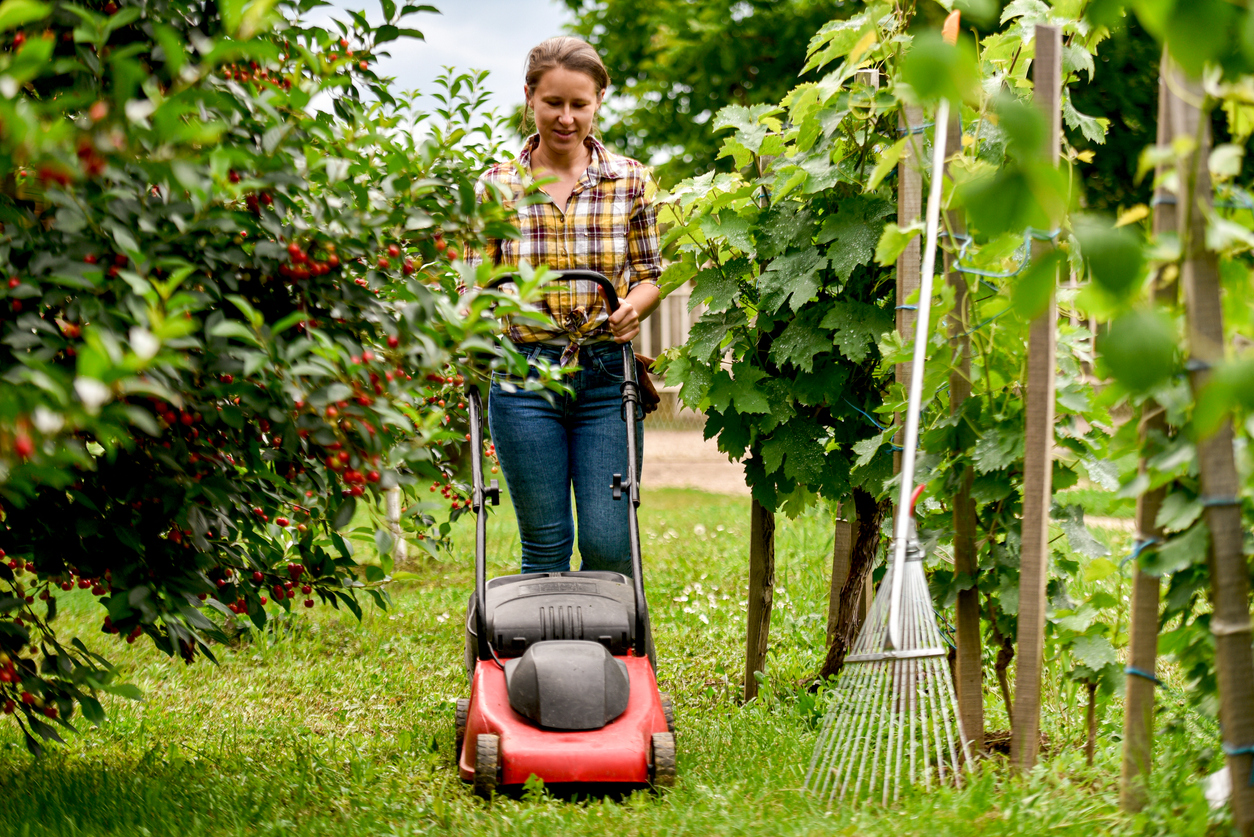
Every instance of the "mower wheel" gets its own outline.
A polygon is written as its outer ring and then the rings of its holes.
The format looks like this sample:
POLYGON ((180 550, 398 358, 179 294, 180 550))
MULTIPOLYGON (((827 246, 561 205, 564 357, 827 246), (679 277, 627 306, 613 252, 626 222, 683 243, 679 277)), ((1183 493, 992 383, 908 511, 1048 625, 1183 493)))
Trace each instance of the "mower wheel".
POLYGON ((469 706, 469 699, 458 699, 456 703, 455 726, 455 748, 456 758, 460 760, 464 744, 468 720, 469 706))
POLYGON ((658 788, 669 788, 674 786, 676 778, 676 761, 674 737, 673 733, 654 733, 652 737, 652 756, 651 779, 653 785, 658 788))
POLYGON ((668 732, 675 733, 675 724, 673 702, 671 696, 667 693, 660 693, 659 696, 666 721, 668 732))
POLYGON ((499 753, 499 736, 491 734, 480 734, 476 738, 475 772, 473 782, 473 789, 475 794, 485 799, 490 799, 494 793, 498 783, 498 773, 500 764, 499 753))

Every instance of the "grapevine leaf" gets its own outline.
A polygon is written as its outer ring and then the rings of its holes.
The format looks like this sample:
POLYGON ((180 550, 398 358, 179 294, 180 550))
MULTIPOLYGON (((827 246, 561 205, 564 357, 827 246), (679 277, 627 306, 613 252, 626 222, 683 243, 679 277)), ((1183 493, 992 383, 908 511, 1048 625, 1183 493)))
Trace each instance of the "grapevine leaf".
POLYGON ((1210 543, 1210 535, 1208 527, 1198 524, 1154 550, 1147 550, 1141 554, 1138 562, 1142 571, 1152 575, 1160 576, 1180 571, 1196 563, 1205 562, 1210 543))
POLYGON ((888 202, 875 198, 860 198, 843 203, 838 213, 825 219, 815 241, 820 244, 832 243, 827 252, 834 272, 838 277, 847 281, 856 267, 870 263, 874 255, 884 226, 880 221, 892 211, 888 202))
POLYGON ((1168 532, 1178 532, 1186 529, 1193 524, 1202 513, 1203 507, 1199 500, 1181 491, 1174 491, 1163 500, 1154 524, 1168 532))
POLYGON ((741 293, 740 277, 747 273, 750 267, 749 259, 742 257, 737 257, 720 266, 713 266, 698 272, 691 297, 691 304, 705 301, 710 312, 725 312, 734 304, 741 293))
POLYGON ((1111 665, 1117 663, 1117 655, 1109 640, 1102 634, 1077 637, 1071 647, 1071 653, 1076 662, 1095 673, 1099 671, 1107 665, 1111 665))
POLYGON ((1099 542, 1084 523, 1084 508, 1079 505, 1069 505, 1064 507, 1056 505, 1051 509, 1051 517, 1060 524, 1073 551, 1091 558, 1099 558, 1110 554, 1109 549, 1099 542))
POLYGON ((877 343, 881 335, 892 329, 892 315, 888 312, 866 303, 850 301, 832 303, 819 327, 834 331, 833 341, 842 354, 855 363, 861 363, 877 343))
POLYGON ((742 309, 738 308, 723 312, 708 312, 692 326, 687 346, 689 355, 696 361, 709 362, 720 348, 730 329, 745 324, 745 315, 742 309))
POLYGON ((809 248, 777 257, 760 277, 762 292, 760 308, 764 312, 775 313, 787 304, 795 313, 806 302, 816 298, 820 287, 819 272, 827 267, 828 261, 814 249, 809 248))
POLYGON ((984 474, 1005 469, 1021 459, 1023 455, 1023 430, 993 426, 986 429, 977 443, 973 455, 973 463, 977 474, 984 474))
MULTIPOLYGON (((1086 139, 1095 144, 1104 144, 1109 124, 1109 119, 1102 117, 1093 117, 1079 112, 1072 103, 1069 89, 1064 87, 1063 96, 1063 117, 1068 127, 1074 130, 1079 130, 1086 139)), ((1091 73, 1091 58, 1085 50, 1078 50, 1088 58, 1090 62, 1088 68, 1091 73)))
POLYGON ((730 245, 742 251, 749 252, 754 250, 754 242, 749 230, 749 221, 734 214, 730 211, 725 211, 724 216, 708 215, 702 218, 700 222, 700 228, 707 238, 712 240, 721 237, 725 238, 730 245))
POLYGON ((771 404, 757 384, 766 377, 768 373, 744 361, 733 364, 732 399, 738 412, 743 413, 770 413, 771 404))
POLYGON ((762 446, 763 463, 768 473, 780 470, 781 465, 786 476, 802 484, 812 484, 820 478, 823 468, 823 447, 818 442, 820 428, 812 420, 798 419, 781 426, 762 446))
POLYGON ((807 372, 812 370, 815 356, 829 349, 831 344, 829 337, 820 329, 815 321, 819 313, 816 306, 809 306, 802 315, 792 320, 771 346, 770 358, 780 365, 789 363, 807 372))

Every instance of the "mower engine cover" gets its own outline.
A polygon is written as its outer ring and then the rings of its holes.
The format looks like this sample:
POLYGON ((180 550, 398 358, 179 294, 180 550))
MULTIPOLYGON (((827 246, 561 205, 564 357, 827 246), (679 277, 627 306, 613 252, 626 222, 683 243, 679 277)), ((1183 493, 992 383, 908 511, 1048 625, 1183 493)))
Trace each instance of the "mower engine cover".
POLYGON ((588 730, 602 728, 621 715, 627 709, 630 684, 626 665, 615 658, 604 645, 594 641, 558 640, 538 642, 530 646, 521 657, 508 660, 503 665, 510 706, 518 713, 548 728, 567 730, 588 730))

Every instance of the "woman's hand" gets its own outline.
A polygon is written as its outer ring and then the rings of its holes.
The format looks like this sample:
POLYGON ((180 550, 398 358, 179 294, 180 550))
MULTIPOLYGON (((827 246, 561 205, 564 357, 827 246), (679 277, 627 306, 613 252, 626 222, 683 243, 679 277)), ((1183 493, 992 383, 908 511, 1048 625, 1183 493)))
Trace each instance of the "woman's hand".
POLYGON ((608 318, 608 324, 616 342, 621 344, 629 341, 639 334, 641 318, 637 309, 630 301, 625 299, 620 301, 618 309, 608 318))

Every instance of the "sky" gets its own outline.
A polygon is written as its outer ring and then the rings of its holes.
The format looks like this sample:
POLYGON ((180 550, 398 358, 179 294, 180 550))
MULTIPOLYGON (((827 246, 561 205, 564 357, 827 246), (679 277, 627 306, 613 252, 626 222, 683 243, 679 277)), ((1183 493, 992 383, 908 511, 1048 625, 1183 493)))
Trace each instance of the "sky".
MULTIPOLYGON (((495 107, 504 115, 522 103, 523 65, 529 49, 546 38, 564 33, 562 27, 574 20, 568 8, 558 0, 415 0, 439 7, 441 14, 422 13, 408 16, 403 24, 423 32, 425 42, 406 39, 386 45, 393 57, 379 61, 378 74, 396 77, 395 90, 431 90, 433 80, 447 64, 461 70, 490 70, 486 87, 494 94, 489 107, 495 107)), ((343 15, 337 9, 364 10, 372 24, 381 21, 379 0, 331 0, 334 8, 320 8, 308 20, 318 26, 330 18, 343 15)))

